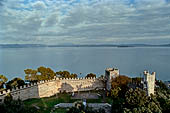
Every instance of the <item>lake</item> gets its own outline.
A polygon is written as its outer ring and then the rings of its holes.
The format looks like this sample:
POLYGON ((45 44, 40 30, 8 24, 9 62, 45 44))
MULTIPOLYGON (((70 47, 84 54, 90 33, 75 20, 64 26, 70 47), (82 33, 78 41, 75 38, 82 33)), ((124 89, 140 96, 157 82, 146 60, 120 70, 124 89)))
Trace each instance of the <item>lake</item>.
POLYGON ((77 73, 80 78, 91 72, 97 74, 97 76, 103 75, 105 68, 110 67, 115 67, 119 69, 122 75, 127 75, 131 77, 138 76, 142 76, 143 70, 149 70, 150 72, 155 71, 157 79, 166 80, 170 80, 170 48, 162 47, 129 47, 125 48, 107 47, 43 47, 35 48, 0 48, 0 73, 6 76, 10 79, 15 77, 19 77, 24 78, 25 74, 24 73, 24 69, 31 68, 36 69, 40 66, 51 67, 54 71, 67 70, 73 73, 77 73))

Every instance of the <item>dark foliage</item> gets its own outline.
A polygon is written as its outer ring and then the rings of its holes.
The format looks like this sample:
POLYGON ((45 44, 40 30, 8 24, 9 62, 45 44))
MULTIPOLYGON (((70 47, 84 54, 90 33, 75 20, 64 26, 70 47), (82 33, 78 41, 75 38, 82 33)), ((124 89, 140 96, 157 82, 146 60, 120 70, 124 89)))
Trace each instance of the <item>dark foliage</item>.
POLYGON ((166 85, 160 80, 158 80, 160 81, 156 80, 156 85, 157 85, 161 88, 159 89, 166 90, 167 92, 168 89, 166 85))
POLYGON ((129 87, 129 84, 136 85, 134 86, 140 87, 141 83, 141 78, 133 78, 131 79, 125 76, 121 77, 117 77, 112 80, 112 88, 110 92, 111 96, 113 100, 112 105, 112 113, 168 113, 170 110, 170 92, 167 88, 165 84, 161 81, 156 81, 156 85, 159 86, 159 87, 155 89, 156 93, 155 95, 147 96, 145 91, 139 88, 133 87, 133 89, 129 87))
POLYGON ((53 77, 57 75, 56 74, 52 69, 41 66, 37 69, 38 70, 28 69, 24 70, 25 74, 26 74, 25 79, 26 80, 31 82, 35 82, 43 80, 47 80, 55 78, 53 77))
POLYGON ((96 74, 90 73, 86 75, 86 78, 90 77, 95 78, 96 76, 96 74))
POLYGON ((58 75, 63 78, 77 78, 77 74, 74 73, 70 74, 70 72, 66 71, 60 71, 55 73, 57 74, 55 75, 58 75))
POLYGON ((12 80, 7 82, 6 85, 7 90, 8 89, 12 89, 12 88, 21 86, 25 85, 24 79, 23 81, 21 78, 15 78, 12 80))
POLYGON ((9 81, 8 80, 4 75, 0 75, 0 89, 3 89, 4 87, 5 82, 9 81))
POLYGON ((3 113, 40 113, 40 111, 39 111, 34 107, 29 107, 25 106, 21 100, 13 100, 11 95, 9 94, 5 97, 4 102, 5 103, 1 103, 0 106, 0 112, 3 113))

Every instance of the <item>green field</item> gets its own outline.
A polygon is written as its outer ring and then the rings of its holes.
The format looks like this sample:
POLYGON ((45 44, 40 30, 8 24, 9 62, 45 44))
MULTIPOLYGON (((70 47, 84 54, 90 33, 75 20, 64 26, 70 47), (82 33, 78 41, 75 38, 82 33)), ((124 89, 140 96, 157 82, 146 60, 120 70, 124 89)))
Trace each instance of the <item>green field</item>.
MULTIPOLYGON (((55 107, 53 106, 59 103, 72 103, 81 99, 71 99, 71 98, 70 94, 66 94, 66 93, 64 94, 58 94, 57 96, 47 97, 49 98, 34 99, 25 100, 24 103, 27 106, 33 106, 37 108, 39 108, 41 113, 50 113, 50 111, 55 107)), ((87 99, 87 103, 100 103, 102 102, 102 98, 98 98, 100 99, 87 99)), ((58 109, 57 109, 53 112, 56 113, 66 113, 66 109, 60 108, 58 109)))
POLYGON ((24 101, 24 104, 27 106, 37 106, 35 107, 40 108, 41 113, 49 113, 54 106, 55 105, 59 103, 68 102, 73 102, 77 100, 71 100, 71 96, 68 94, 58 94, 58 96, 55 96, 47 98, 35 99, 31 99, 24 101))
POLYGON ((63 108, 59 108, 57 109, 52 113, 66 113, 67 111, 68 110, 63 108))

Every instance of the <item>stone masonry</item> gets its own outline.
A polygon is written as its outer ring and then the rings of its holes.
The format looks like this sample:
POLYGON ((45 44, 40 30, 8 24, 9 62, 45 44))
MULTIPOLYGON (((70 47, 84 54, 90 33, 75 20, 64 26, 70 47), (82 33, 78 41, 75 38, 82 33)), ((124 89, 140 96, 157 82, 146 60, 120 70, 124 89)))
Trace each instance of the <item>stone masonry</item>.
MULTIPOLYGON (((68 92, 87 91, 99 89, 105 89, 109 91, 111 88, 111 79, 119 76, 119 70, 114 68, 107 68, 105 71, 105 78, 100 78, 102 77, 96 78, 57 78, 59 77, 52 79, 54 80, 49 80, 41 81, 36 83, 28 84, 23 86, 17 87, 11 90, 5 90, 0 92, 0 101, 3 101, 5 96, 9 93, 13 96, 13 99, 19 99, 24 100, 28 99, 35 98, 49 97, 61 92, 68 92)), ((151 75, 149 72, 145 71, 144 72, 144 82, 146 83, 147 89, 147 95, 150 96, 150 94, 154 94, 155 78, 155 73, 154 71, 151 75)))
POLYGON ((106 89, 109 91, 111 88, 111 82, 112 78, 115 78, 119 76, 119 70, 114 68, 106 68, 105 72, 106 84, 106 89))
POLYGON ((19 99, 24 100, 32 98, 36 98, 49 97, 54 95, 60 92, 68 92, 85 91, 94 90, 100 88, 98 89, 104 88, 105 85, 104 84, 102 81, 102 79, 96 78, 61 78, 56 78, 52 80, 42 81, 32 84, 21 86, 14 89, 0 92, 0 100, 3 101, 4 97, 10 92, 13 97, 13 99, 19 99))
POLYGON ((147 91, 147 95, 150 96, 150 94, 154 94, 155 83, 155 79, 156 73, 154 72, 153 71, 151 75, 148 71, 144 71, 144 81, 146 85, 147 91))

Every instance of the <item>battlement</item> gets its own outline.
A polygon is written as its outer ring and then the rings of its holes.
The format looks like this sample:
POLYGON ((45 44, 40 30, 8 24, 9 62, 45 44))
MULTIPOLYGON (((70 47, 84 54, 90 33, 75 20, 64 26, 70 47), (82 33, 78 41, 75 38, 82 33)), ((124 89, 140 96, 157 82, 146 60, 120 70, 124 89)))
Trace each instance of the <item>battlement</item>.
POLYGON ((106 89, 109 91, 111 88, 111 79, 114 78, 118 77, 119 75, 119 69, 113 68, 106 68, 105 71, 105 78, 107 81, 106 85, 106 89))
POLYGON ((95 79, 99 79, 95 77, 81 77, 79 78, 56 78, 59 80, 82 80, 93 79, 94 80, 95 79))
POLYGON ((107 80, 108 79, 114 78, 118 76, 119 76, 119 69, 113 68, 106 68, 105 72, 105 76, 107 80))
POLYGON ((66 81, 70 81, 85 80, 96 80, 99 78, 92 77, 88 77, 74 78, 61 78, 57 77, 51 80, 45 80, 41 81, 28 84, 22 86, 16 87, 12 89, 4 90, 0 92, 0 96, 5 95, 11 92, 15 92, 26 89, 32 87, 42 84, 43 84, 55 81, 64 81, 62 80, 66 81))
MULTIPOLYGON (((72 78, 64 78, 56 77, 53 79, 49 80, 45 80, 33 83, 28 84, 18 87, 12 89, 4 90, 0 92, 0 100, 4 100, 5 96, 10 92, 13 97, 13 99, 19 99, 24 100, 32 98, 36 98, 49 97, 54 95, 60 92, 66 91, 66 92, 85 91, 93 90, 97 89, 101 89, 105 88, 109 91, 111 88, 111 79, 116 77, 119 76, 119 69, 113 68, 106 68, 105 73, 105 78, 94 78, 90 77, 72 78), (102 81, 105 80, 106 80, 106 84, 102 81)), ((153 71, 150 75, 149 71, 144 71, 145 82, 147 87, 147 94, 150 95, 151 93, 154 94, 154 90, 155 78, 156 73, 154 72, 153 71)))
POLYGON ((150 94, 154 94, 155 81, 156 73, 157 72, 152 72, 150 75, 149 71, 144 71, 144 82, 146 83, 147 91, 147 95, 150 96, 150 94))
POLYGON ((144 74, 145 76, 149 75, 154 76, 156 75, 156 72, 152 72, 150 75, 149 71, 146 71, 145 69, 144 74))
POLYGON ((144 80, 147 81, 155 81, 156 72, 152 72, 150 75, 149 71, 144 71, 144 80))
POLYGON ((118 71, 120 69, 112 68, 106 68, 105 72, 106 71, 118 71))

